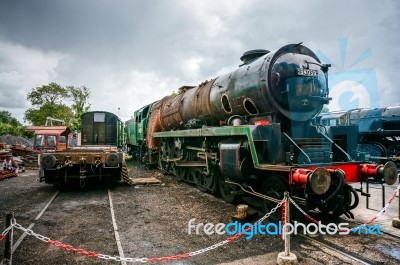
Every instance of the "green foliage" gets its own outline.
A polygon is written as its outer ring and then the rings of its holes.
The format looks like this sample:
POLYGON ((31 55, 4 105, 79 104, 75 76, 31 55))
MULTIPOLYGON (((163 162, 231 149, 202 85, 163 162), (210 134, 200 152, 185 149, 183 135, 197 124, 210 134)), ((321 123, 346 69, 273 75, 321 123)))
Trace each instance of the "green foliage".
POLYGON ((80 130, 81 128, 81 115, 88 111, 89 110, 91 105, 87 101, 90 96, 90 92, 88 88, 84 86, 78 87, 70 86, 66 87, 73 102, 72 106, 71 106, 73 114, 73 116, 70 120, 70 126, 72 130, 80 130))
POLYGON ((25 112, 24 120, 31 122, 34 125, 44 125, 48 116, 50 117, 64 120, 67 126, 68 126, 73 130, 81 130, 81 115, 90 109, 90 105, 87 100, 90 96, 90 90, 84 86, 80 87, 68 86, 65 88, 55 83, 50 83, 49 85, 45 85, 32 89, 32 92, 27 95, 27 98, 34 107, 29 109, 25 112), (72 101, 71 107, 64 103, 68 101, 72 101))
POLYGON ((26 137, 30 138, 33 135, 25 130, 21 123, 16 119, 12 117, 10 112, 6 111, 0 111, 0 135, 12 135, 26 137))
POLYGON ((321 111, 321 113, 328 113, 329 112, 329 108, 325 105, 324 105, 321 111))
MULTIPOLYGON (((29 121, 34 125, 39 126, 45 125, 45 124, 47 117, 51 117, 64 120, 64 121, 68 121, 73 115, 71 109, 67 105, 61 104, 50 103, 46 103, 38 108, 29 108, 25 113, 25 119, 29 121)), ((65 123, 68 125, 68 122, 65 123)))
POLYGON ((32 92, 27 95, 27 99, 30 101, 33 106, 42 106, 46 104, 61 104, 64 99, 68 97, 68 90, 55 83, 51 83, 48 85, 44 85, 40 87, 37 87, 32 90, 32 92))

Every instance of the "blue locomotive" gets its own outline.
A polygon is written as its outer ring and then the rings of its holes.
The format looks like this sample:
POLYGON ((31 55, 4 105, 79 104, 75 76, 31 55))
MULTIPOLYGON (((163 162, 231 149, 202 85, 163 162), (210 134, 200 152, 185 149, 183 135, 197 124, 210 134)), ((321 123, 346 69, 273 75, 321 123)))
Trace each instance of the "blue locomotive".
POLYGON ((353 125, 357 126, 358 136, 357 156, 361 153, 369 153, 371 161, 382 162, 392 160, 399 163, 400 151, 400 106, 388 106, 390 107, 374 108, 361 108, 344 111, 333 112, 321 114, 318 118, 319 124, 328 128, 332 127, 353 125))

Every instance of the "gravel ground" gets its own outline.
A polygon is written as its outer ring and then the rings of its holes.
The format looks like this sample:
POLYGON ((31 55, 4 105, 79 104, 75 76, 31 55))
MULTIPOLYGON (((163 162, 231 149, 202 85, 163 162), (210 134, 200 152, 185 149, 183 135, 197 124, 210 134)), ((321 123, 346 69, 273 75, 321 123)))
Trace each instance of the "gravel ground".
MULTIPOLYGON (((129 164, 131 177, 155 177, 161 180, 162 184, 135 187, 119 184, 110 188, 118 231, 125 257, 133 258, 170 256, 189 252, 204 248, 226 239, 226 235, 188 235, 187 226, 189 219, 196 218, 194 224, 203 223, 229 223, 231 214, 235 212, 235 206, 226 203, 218 198, 203 192, 190 185, 176 181, 172 176, 164 175, 155 170, 146 170, 133 163, 129 164)), ((0 182, 0 224, 4 228, 6 212, 13 211, 17 222, 26 228, 34 222, 32 230, 49 238, 79 248, 114 256, 119 255, 115 238, 110 211, 108 188, 100 186, 81 189, 76 187, 63 188, 39 220, 34 220, 50 199, 58 191, 58 187, 36 182, 37 171, 28 170, 18 177, 6 180, 0 182)), ((167 262, 163 264, 275 264, 278 253, 284 251, 284 243, 278 236, 256 236, 248 242, 244 237, 234 242, 203 254, 183 260, 167 262)), ((13 260, 14 264, 119 264, 115 261, 101 260, 66 251, 42 242, 31 236, 27 236, 14 253, 13 260)), ((332 252, 307 243, 301 238, 293 237, 292 242, 292 250, 297 256, 301 264, 353 264, 345 259, 332 252)), ((14 235, 14 242, 23 234, 17 230, 14 235)), ((0 250, 0 259, 4 258, 0 250)), ((0 243, 2 249, 5 243, 0 243)), ((389 265, 393 260, 387 260, 389 265)))

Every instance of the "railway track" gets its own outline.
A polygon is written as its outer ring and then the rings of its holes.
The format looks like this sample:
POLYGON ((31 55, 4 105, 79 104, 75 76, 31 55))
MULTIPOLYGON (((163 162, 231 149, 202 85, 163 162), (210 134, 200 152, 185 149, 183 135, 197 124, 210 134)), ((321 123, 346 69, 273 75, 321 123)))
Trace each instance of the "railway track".
MULTIPOLYGON (((360 225, 364 225, 364 223, 357 221, 352 220, 345 218, 338 218, 338 221, 341 221, 346 222, 350 224, 350 227, 356 227, 360 225)), ((382 233, 387 236, 397 240, 400 242, 400 236, 392 233, 386 232, 388 231, 383 230, 382 233)))
MULTIPOLYGON (((108 224, 112 223, 112 233, 115 237, 114 243, 118 251, 114 253, 121 257, 124 257, 124 253, 118 231, 117 221, 114 212, 114 206, 110 189, 96 189, 94 190, 84 191, 80 190, 74 191, 63 191, 57 190, 51 197, 40 211, 40 212, 29 225, 26 229, 34 231, 52 239, 64 238, 69 236, 59 234, 59 231, 65 231, 69 232, 68 229, 60 229, 62 226, 75 221, 83 223, 82 227, 82 231, 89 228, 90 224, 85 226, 87 219, 83 218, 79 220, 75 220, 60 217, 61 221, 56 223, 50 219, 54 214, 58 215, 60 207, 61 208, 67 209, 67 215, 76 208, 80 211, 83 211, 78 207, 88 205, 101 205, 101 208, 109 208, 109 213, 104 215, 110 217, 108 222, 107 218, 102 219, 102 224, 108 224), (46 225, 50 222, 50 225, 46 225)), ((15 242, 12 249, 12 253, 17 252, 23 242, 28 234, 27 232, 23 232, 15 242)), ((99 228, 99 229, 111 231, 111 227, 107 228, 99 228)), ((20 263, 24 263, 24 261, 19 261, 16 258, 16 264, 20 263)), ((121 261, 121 265, 126 265, 126 261, 121 261)), ((90 210, 85 209, 89 216, 90 214, 90 210)), ((39 243, 39 248, 45 246, 39 243)), ((0 265, 3 265, 3 261, 1 261, 0 265)), ((77 245, 80 243, 76 243, 73 245, 77 245)))
POLYGON ((325 240, 324 240, 313 238, 309 236, 299 234, 298 236, 306 240, 311 242, 314 246, 319 247, 323 252, 324 250, 325 253, 324 248, 337 253, 343 258, 354 262, 357 264, 361 264, 368 265, 377 264, 377 261, 375 260, 370 259, 366 257, 350 251, 344 248, 334 244, 325 240))
MULTIPOLYGON (((344 257, 358 264, 398 264, 400 258, 398 254, 400 251, 400 237, 391 233, 385 232, 381 235, 365 234, 365 231, 361 229, 361 234, 353 233, 346 235, 327 235, 329 234, 323 235, 318 234, 311 236, 305 235, 300 232, 295 236, 306 240, 307 243, 319 248, 325 253, 324 249, 338 253, 340 257, 344 257)), ((363 223, 342 218, 339 218, 338 223, 348 223, 350 229, 363 225, 363 223)))
MULTIPOLYGON (((59 192, 46 186, 40 189, 33 189, 35 193, 45 193, 46 197, 40 196, 40 200, 27 202, 26 206, 34 204, 42 206, 34 209, 27 207, 20 208, 19 215, 17 222, 55 240, 91 251, 99 251, 115 256, 160 256, 182 252, 187 249, 200 249, 209 244, 209 239, 192 246, 197 240, 193 240, 185 246, 186 232, 176 235, 171 233, 169 226, 159 229, 160 226, 176 222, 177 215, 182 216, 196 207, 194 199, 199 200, 200 195, 196 188, 190 189, 188 184, 183 187, 178 183, 173 182, 174 185, 160 186, 149 188, 128 189, 127 187, 118 187, 111 192, 104 188, 93 190, 89 189, 65 190, 59 192), (185 211, 178 211, 184 206, 175 203, 171 190, 177 194, 182 194, 181 198, 185 198, 186 202, 190 201, 185 211), (85 219, 102 218, 95 222, 87 224, 85 219), (164 252, 154 253, 154 249, 160 249, 164 243, 164 252), (169 217, 172 209, 175 214, 174 219, 169 217), (157 230, 157 234, 151 234, 151 230, 157 230), (111 212, 115 206, 116 216, 111 212), (35 214, 30 215, 23 213, 27 211, 35 214), (162 207, 158 205, 166 199, 162 207), (184 247, 175 247, 181 243, 184 247), (105 244, 111 246, 105 249, 105 244), (80 228, 73 231, 73 227, 80 228), (121 231, 121 237, 117 234, 121 231), (84 237, 79 235, 85 233, 84 237), (123 242, 118 246, 119 241, 123 242), (108 233, 108 237, 103 236, 108 233)), ((293 248, 302 252, 305 251, 304 258, 313 261, 314 253, 302 248, 301 243, 310 248, 317 249, 318 253, 327 257, 315 259, 319 262, 326 263, 330 260, 340 261, 349 264, 379 264, 380 258, 363 254, 365 248, 367 253, 376 243, 372 241, 368 242, 368 238, 358 237, 354 239, 340 236, 335 238, 328 236, 323 238, 303 237, 293 237, 296 244, 293 248), (345 249, 355 243, 364 250, 345 249)), ((77 264, 84 260, 83 264, 103 264, 98 261, 43 244, 32 237, 21 238, 19 229, 17 234, 21 240, 20 246, 15 246, 15 264, 53 264, 57 261, 62 260, 69 264, 77 264), (43 257, 41 253, 53 253, 52 258, 43 257)), ((260 245, 256 243, 239 242, 231 245, 224 259, 228 260, 237 253, 244 251, 250 256, 262 254, 258 252, 249 252, 260 245)), ((192 264, 203 264, 204 259, 210 264, 217 264, 217 259, 212 255, 194 259, 192 264)), ((184 223, 194 216, 190 213, 178 221, 178 225, 173 228, 177 232, 184 223)), ((399 245, 397 238, 389 235, 383 239, 395 245, 399 245)), ((206 202, 215 202, 215 206, 222 203, 204 195, 206 202)), ((281 243, 280 239, 270 238, 268 242, 272 242, 276 245, 281 243)), ((389 264, 396 264, 400 259, 384 259, 389 260, 389 264)), ((207 214, 205 221, 209 222, 212 215, 207 214)), ((219 210, 214 215, 219 216, 223 211, 219 210)), ((204 204, 196 204, 199 208, 204 208, 204 204)), ((272 246, 270 251, 277 251, 272 246)), ((378 255, 383 256, 382 252, 378 251, 378 255)), ((266 241, 262 240, 263 248, 266 241)), ((265 248, 259 250, 265 253, 265 248)), ((221 258, 218 253, 215 257, 221 258)), ((140 176, 145 173, 140 172, 140 176)), ((278 247, 278 251, 283 250, 278 247)))

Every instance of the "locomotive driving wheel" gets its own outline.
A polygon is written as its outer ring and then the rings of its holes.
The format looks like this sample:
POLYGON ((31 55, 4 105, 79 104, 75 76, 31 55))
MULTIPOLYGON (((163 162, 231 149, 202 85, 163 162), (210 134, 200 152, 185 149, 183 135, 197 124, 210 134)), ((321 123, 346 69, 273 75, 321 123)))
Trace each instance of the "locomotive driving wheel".
POLYGON ((388 155, 391 157, 395 158, 398 163, 397 158, 400 157, 400 144, 393 144, 388 146, 388 155))
MULTIPOLYGON (((274 176, 269 177, 263 182, 262 187, 262 193, 268 196, 276 199, 281 200, 284 198, 284 193, 289 190, 289 186, 286 179, 285 179, 281 176, 274 176)), ((270 212, 277 204, 278 203, 265 199, 263 199, 262 204, 262 210, 266 213, 270 212)), ((281 216, 281 208, 279 208, 275 213, 271 215, 274 219, 279 219, 281 216)))
POLYGON ((364 152, 370 155, 371 156, 370 161, 378 163, 380 163, 382 162, 380 157, 386 157, 388 153, 386 147, 380 143, 376 142, 372 142, 374 143, 362 144, 358 144, 357 150, 360 152, 364 152))
POLYGON ((176 178, 180 181, 186 180, 188 176, 188 173, 189 171, 187 167, 183 167, 173 166, 173 171, 176 178))
POLYGON ((212 171, 208 172, 208 173, 203 170, 201 172, 198 168, 198 170, 192 171, 191 170, 194 183, 202 189, 214 192, 214 180, 215 174, 212 173, 212 171))
POLYGON ((225 182, 225 178, 222 176, 221 176, 218 181, 218 190, 220 194, 221 197, 225 202, 234 204, 238 200, 238 196, 239 190, 237 186, 225 182))
POLYGON ((161 144, 161 148, 160 146, 161 153, 159 157, 159 169, 160 169, 165 173, 163 174, 168 174, 168 173, 170 169, 170 162, 168 162, 168 160, 170 156, 170 147, 167 141, 162 141, 161 144))

